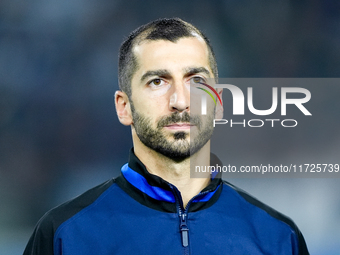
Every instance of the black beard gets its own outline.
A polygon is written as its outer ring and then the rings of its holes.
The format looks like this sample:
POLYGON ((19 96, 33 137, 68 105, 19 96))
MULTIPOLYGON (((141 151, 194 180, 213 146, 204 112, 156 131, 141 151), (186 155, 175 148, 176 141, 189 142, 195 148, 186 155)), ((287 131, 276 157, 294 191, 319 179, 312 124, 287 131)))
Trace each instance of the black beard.
POLYGON ((200 117, 196 116, 192 117, 186 112, 181 113, 177 112, 174 113, 169 116, 162 117, 157 123, 157 129, 152 129, 151 119, 144 116, 136 111, 132 103, 131 105, 132 115, 135 129, 137 136, 144 145, 157 152, 169 158, 177 160, 182 160, 189 157, 198 151, 208 142, 212 135, 213 131, 213 114, 209 115, 208 120, 203 127, 200 117), (184 123, 189 123, 196 126, 198 128, 199 132, 196 138, 190 140, 190 142, 186 140, 188 133, 182 131, 176 132, 173 135, 174 142, 169 141, 162 132, 162 130, 165 126, 179 122, 184 123))

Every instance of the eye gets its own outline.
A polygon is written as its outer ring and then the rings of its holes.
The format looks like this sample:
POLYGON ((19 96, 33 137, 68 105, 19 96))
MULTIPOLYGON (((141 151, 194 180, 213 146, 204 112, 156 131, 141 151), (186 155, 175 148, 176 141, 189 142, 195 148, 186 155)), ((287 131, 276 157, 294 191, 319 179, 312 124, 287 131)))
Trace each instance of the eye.
POLYGON ((196 76, 194 77, 192 77, 192 81, 195 83, 205 83, 205 81, 202 77, 196 76))
POLYGON ((163 82, 163 80, 161 79, 155 79, 151 81, 150 80, 149 85, 160 86, 163 82))

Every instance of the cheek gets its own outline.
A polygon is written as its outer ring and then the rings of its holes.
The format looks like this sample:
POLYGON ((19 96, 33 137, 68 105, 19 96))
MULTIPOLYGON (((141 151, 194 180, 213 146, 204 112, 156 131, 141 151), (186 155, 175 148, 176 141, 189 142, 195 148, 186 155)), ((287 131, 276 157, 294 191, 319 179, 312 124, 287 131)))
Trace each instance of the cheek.
POLYGON ((134 104, 136 111, 152 119, 156 119, 167 114, 166 109, 167 111, 168 107, 166 98, 162 97, 155 98, 149 97, 148 98, 144 97, 143 99, 137 99, 134 103, 134 104))
POLYGON ((191 88, 190 93, 190 110, 193 115, 201 115, 202 113, 202 102, 204 105, 204 101, 208 103, 209 105, 209 99, 204 91, 201 90, 196 88, 191 88))
POLYGON ((134 105, 136 109, 140 111, 142 110, 145 112, 153 111, 154 108, 161 110, 162 109, 168 108, 169 99, 170 95, 170 91, 171 85, 167 84, 158 88, 154 88, 148 87, 137 91, 137 90, 133 92, 132 96, 132 100, 134 105))
POLYGON ((158 87, 148 87, 145 89, 145 93, 147 94, 149 98, 156 99, 161 97, 165 95, 170 90, 171 86, 170 84, 165 84, 165 85, 158 87))

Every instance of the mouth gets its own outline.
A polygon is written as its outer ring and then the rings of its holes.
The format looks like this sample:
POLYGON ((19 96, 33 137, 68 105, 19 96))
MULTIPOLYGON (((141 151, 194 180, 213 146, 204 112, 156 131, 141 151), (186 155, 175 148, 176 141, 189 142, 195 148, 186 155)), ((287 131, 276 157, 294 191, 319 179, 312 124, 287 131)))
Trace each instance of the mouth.
POLYGON ((188 130, 192 127, 193 127, 195 126, 189 123, 171 123, 173 124, 166 125, 165 128, 172 130, 188 130))

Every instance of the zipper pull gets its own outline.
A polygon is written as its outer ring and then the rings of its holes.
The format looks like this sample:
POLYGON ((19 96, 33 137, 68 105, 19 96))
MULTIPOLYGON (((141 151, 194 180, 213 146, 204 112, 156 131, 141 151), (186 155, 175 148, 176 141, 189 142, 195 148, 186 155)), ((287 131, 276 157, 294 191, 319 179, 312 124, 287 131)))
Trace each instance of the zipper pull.
POLYGON ((182 243, 183 247, 187 247, 188 245, 188 234, 189 228, 188 230, 186 219, 187 221, 187 216, 184 212, 180 217, 181 217, 181 221, 180 228, 182 239, 182 243))

